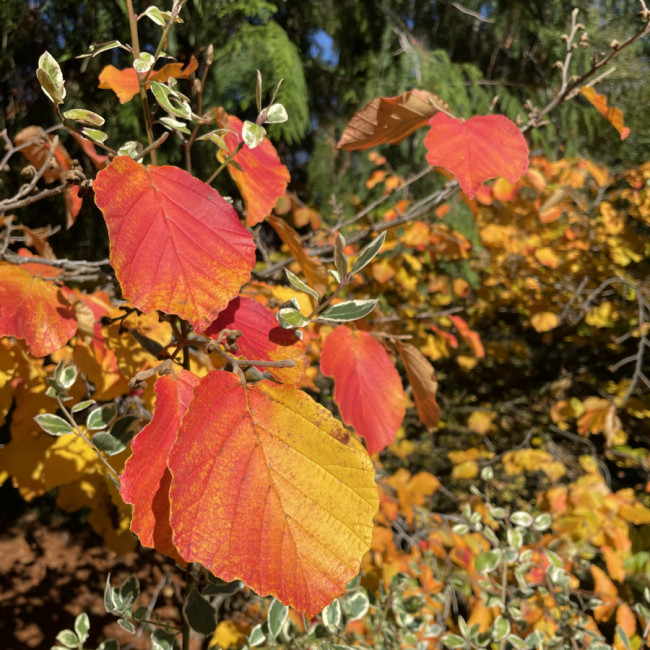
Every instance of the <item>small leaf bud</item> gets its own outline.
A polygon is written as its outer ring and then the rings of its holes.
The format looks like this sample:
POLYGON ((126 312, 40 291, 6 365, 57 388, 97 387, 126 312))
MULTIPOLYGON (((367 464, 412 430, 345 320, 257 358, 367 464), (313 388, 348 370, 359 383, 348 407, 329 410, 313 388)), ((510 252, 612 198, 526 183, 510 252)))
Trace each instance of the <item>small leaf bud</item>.
POLYGON ((615 50, 619 49, 621 45, 619 41, 615 39, 610 42, 609 47, 615 50))

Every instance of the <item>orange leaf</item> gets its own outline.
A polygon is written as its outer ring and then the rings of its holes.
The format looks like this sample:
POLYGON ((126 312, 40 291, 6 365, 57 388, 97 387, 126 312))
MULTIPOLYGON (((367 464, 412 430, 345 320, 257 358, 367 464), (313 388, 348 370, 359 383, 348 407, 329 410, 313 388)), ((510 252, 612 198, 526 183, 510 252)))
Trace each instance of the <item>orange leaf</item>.
POLYGON ((618 591, 616 587, 603 570, 591 563, 590 568, 594 582, 594 595, 603 602, 594 609, 594 617, 597 622, 605 621, 609 619, 617 605, 618 591))
POLYGON ((33 357, 43 357, 64 346, 75 333, 77 328, 76 314, 70 300, 72 293, 65 287, 61 288, 42 278, 55 276, 59 273, 50 266, 29 263, 21 265, 0 264, 0 336, 14 336, 25 340, 33 357))
MULTIPOLYGON (((279 198, 284 196, 290 177, 289 171, 281 162, 273 144, 265 137, 260 145, 251 150, 246 144, 234 157, 234 161, 241 167, 241 171, 232 165, 228 165, 229 173, 241 193, 246 209, 246 224, 250 227, 263 221, 271 212, 279 198)), ((231 154, 236 149, 240 141, 243 141, 242 134, 243 122, 236 117, 227 114, 221 109, 216 109, 217 121, 222 128, 231 129, 237 133, 226 133, 224 139, 231 154)), ((218 154, 221 161, 225 160, 227 154, 221 149, 218 154)))
POLYGON ((470 329, 466 322, 461 317, 453 315, 449 315, 448 317, 458 331, 461 336, 469 346, 477 358, 485 358, 485 352, 484 347, 477 332, 470 329))
POLYGON ((415 346, 407 343, 402 344, 398 342, 397 347, 405 367, 409 381, 413 391, 413 395, 420 420, 430 430, 436 429, 440 420, 441 412, 436 400, 436 392, 438 387, 433 366, 415 346))
POLYGON ((169 490, 171 475, 167 465, 167 457, 193 395, 193 391, 200 379, 188 371, 180 370, 174 375, 159 376, 155 384, 156 401, 152 421, 137 434, 132 443, 132 454, 125 466, 121 479, 120 493, 125 502, 134 505, 131 529, 144 546, 153 548, 183 563, 172 541, 172 532, 169 520, 169 490))
POLYGON ((405 415, 404 396, 401 380, 393 363, 383 346, 369 333, 359 330, 354 331, 345 326, 339 326, 328 335, 323 344, 321 358, 321 369, 324 374, 335 379, 334 399, 339 408, 344 422, 354 427, 359 435, 365 438, 369 453, 373 454, 382 450, 392 442, 398 429, 402 423, 405 415))
POLYGON ((633 610, 625 603, 621 603, 617 609, 616 620, 617 624, 620 625, 629 638, 633 637, 636 631, 636 620, 633 610))
POLYGON ((106 165, 108 161, 108 155, 103 155, 98 153, 92 141, 83 137, 78 132, 71 131, 70 134, 75 140, 94 165, 96 169, 103 169, 106 165))
POLYGON ((255 256, 255 247, 252 236, 240 223, 234 210, 214 189, 179 168, 168 166, 157 167, 140 165, 127 156, 120 156, 98 174, 94 184, 96 203, 103 213, 109 232, 111 261, 124 294, 136 307, 145 312, 160 310, 189 320, 197 332, 203 332, 238 292, 242 284, 249 279, 255 256))
POLYGON ((198 562, 226 581, 241 579, 261 595, 271 594, 311 618, 345 590, 347 582, 357 574, 363 554, 368 550, 372 536, 372 519, 378 508, 378 495, 374 480, 374 469, 365 451, 326 409, 295 388, 263 380, 246 388, 232 373, 213 371, 200 381, 168 458, 172 478, 170 501, 174 544, 187 562, 198 562))
POLYGON ((621 140, 625 140, 630 135, 630 128, 623 126, 624 118, 621 109, 607 106, 607 97, 597 93, 593 87, 583 86, 580 91, 583 96, 613 125, 620 134, 621 140))
MULTIPOLYGON (((30 163, 38 170, 45 164, 50 153, 53 136, 48 136, 42 128, 37 126, 29 126, 20 131, 14 138, 14 143, 19 146, 31 141, 31 143, 20 150, 30 163)), ((46 183, 52 183, 56 181, 65 182, 64 172, 72 169, 72 159, 63 145, 59 142, 50 161, 51 167, 45 170, 43 177, 46 183)), ((66 227, 71 228, 81 208, 82 200, 78 195, 79 185, 73 185, 65 188, 63 192, 66 206, 67 220, 66 227)))
MULTIPOLYGON (((99 88, 113 90, 122 104, 127 102, 139 93, 138 75, 134 68, 118 69, 111 65, 107 65, 99 75, 99 88)), ((167 82, 170 77, 177 79, 187 79, 198 67, 198 61, 193 55, 184 70, 183 64, 178 62, 166 64, 163 68, 150 74, 146 84, 148 89, 151 81, 167 82)))
POLYGON ((424 90, 415 89, 394 97, 376 97, 354 114, 346 126, 337 147, 347 150, 363 150, 385 143, 395 144, 401 141, 414 131, 426 125, 427 121, 441 109, 447 111, 451 110, 446 102, 434 94, 424 90))
POLYGON ((299 234, 285 221, 273 215, 267 218, 268 223, 272 226, 278 235, 287 246, 290 252, 301 268, 309 285, 321 296, 324 294, 328 286, 328 278, 327 271, 324 265, 318 261, 308 256, 302 245, 302 241, 299 234))
POLYGON ((431 128, 423 140, 428 152, 426 158, 430 165, 441 167, 450 171, 455 175, 462 189, 470 199, 474 197, 480 186, 489 179, 501 176, 513 184, 525 173, 528 167, 528 149, 525 139, 515 124, 503 115, 474 116, 466 121, 456 118, 451 118, 443 113, 437 113, 429 122, 431 128))
POLYGON ((276 361, 283 359, 294 360, 295 366, 287 368, 269 368, 259 367, 261 371, 267 370, 277 379, 282 382, 300 386, 307 364, 305 345, 298 338, 294 331, 280 327, 274 314, 254 299, 237 296, 219 316, 217 320, 204 333, 216 340, 219 333, 224 328, 240 330, 243 335, 237 339, 238 353, 251 360, 276 361))

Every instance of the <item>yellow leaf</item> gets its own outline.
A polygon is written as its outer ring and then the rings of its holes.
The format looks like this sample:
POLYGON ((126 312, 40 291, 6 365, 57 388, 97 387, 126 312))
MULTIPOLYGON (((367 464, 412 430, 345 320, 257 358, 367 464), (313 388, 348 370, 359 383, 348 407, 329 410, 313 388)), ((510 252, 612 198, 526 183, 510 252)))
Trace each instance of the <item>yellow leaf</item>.
POLYGON ((216 645, 221 648, 226 649, 239 647, 247 638, 247 634, 237 626, 235 622, 229 619, 220 622, 217 627, 210 641, 209 646, 212 647, 216 645))
POLYGON ((477 462, 473 460, 469 460, 454 466, 451 475, 453 479, 470 479, 474 478, 478 475, 479 471, 477 462))
POLYGON ((591 564, 590 568, 594 583, 594 595, 603 602, 594 609, 594 617, 597 622, 605 621, 609 619, 616 608, 618 596, 618 591, 616 587, 606 574, 600 568, 595 565, 591 564))
POLYGON ((557 327, 560 323, 559 317, 553 312, 544 311, 536 313, 531 317, 531 324, 536 331, 541 333, 549 331, 557 327))
POLYGON ((560 259, 556 252, 552 249, 548 247, 544 247, 536 250, 534 255, 538 262, 544 266, 554 269, 560 265, 560 259))
POLYGON ((489 411, 482 410, 473 412, 468 419, 467 424, 470 430, 480 435, 485 435, 490 432, 495 430, 493 422, 496 417, 496 413, 489 411))

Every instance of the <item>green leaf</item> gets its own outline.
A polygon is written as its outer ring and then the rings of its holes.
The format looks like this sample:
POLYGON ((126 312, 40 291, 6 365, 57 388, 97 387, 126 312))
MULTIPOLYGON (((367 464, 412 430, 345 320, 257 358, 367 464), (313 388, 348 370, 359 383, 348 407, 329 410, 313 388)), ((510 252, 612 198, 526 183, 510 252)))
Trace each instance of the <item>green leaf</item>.
POLYGON ((106 428, 117 415, 117 407, 115 403, 110 403, 97 408, 90 412, 86 420, 86 426, 88 430, 98 430, 106 428))
POLYGON ((334 261, 336 270, 340 279, 346 276, 348 272, 348 260, 343 250, 345 248, 346 244, 344 237, 339 232, 337 234, 334 246, 334 261))
POLYGON ((229 151, 226 143, 224 137, 227 134, 233 132, 229 129, 217 129, 201 136, 196 139, 201 140, 208 140, 212 142, 220 148, 226 151, 229 151))
POLYGON ((274 598, 268 610, 267 618, 269 633, 273 639, 276 639, 284 624, 288 616, 288 607, 284 605, 274 598))
POLYGON ((562 568, 564 563, 561 557, 554 552, 547 549, 544 553, 548 561, 555 567, 562 568))
POLYGON ((84 612, 83 612, 77 616, 75 620, 74 629, 77 636, 81 643, 82 644, 87 640, 90 627, 89 616, 84 612))
POLYGON ((465 647, 466 643, 463 638, 455 634, 450 634, 445 635, 441 640, 444 645, 451 648, 460 648, 465 647))
POLYGON ((518 528, 512 528, 507 530, 507 541, 509 545, 515 549, 519 549, 523 544, 524 537, 522 529, 518 528))
POLYGON ((526 641, 514 634, 510 634, 507 639, 515 648, 520 649, 524 649, 529 647, 526 641))
POLYGON ((270 124, 282 123, 288 121, 288 115, 286 110, 284 106, 280 103, 276 103, 263 110, 262 114, 264 118, 264 122, 270 124))
POLYGON ((39 59, 36 75, 42 89, 49 99, 56 105, 62 104, 66 94, 65 86, 61 69, 55 58, 46 50, 39 59))
POLYGON ((91 441, 93 444, 99 451, 104 452, 109 456, 115 455, 124 450, 126 446, 108 432, 105 431, 101 431, 92 436, 91 441))
POLYGON ((145 75, 148 71, 152 69, 154 65, 156 60, 153 55, 147 52, 142 52, 139 57, 135 59, 133 63, 133 67, 139 75, 145 75))
POLYGON ((55 639, 64 646, 71 649, 81 647, 81 644, 75 633, 72 630, 66 629, 58 633, 55 639))
POLYGON ((39 414, 34 418, 37 423, 44 431, 50 435, 57 436, 74 433, 74 429, 69 422, 56 415, 47 413, 45 414, 39 414))
POLYGON ((109 572, 107 579, 104 591, 104 605, 107 613, 116 613, 116 602, 115 598, 116 590, 113 589, 110 584, 110 574, 109 572))
POLYGON ((335 632, 339 629, 342 619, 341 605, 338 599, 336 599, 322 610, 322 619, 324 624, 330 631, 335 632))
POLYGON ((97 402, 91 398, 90 400, 85 400, 76 404, 71 407, 71 413, 77 413, 95 404, 97 402))
POLYGON ((123 49, 127 51, 131 51, 130 48, 126 46, 117 40, 113 40, 102 44, 96 44, 90 45, 88 53, 79 55, 75 58, 79 59, 93 57, 101 53, 112 49, 119 48, 123 49))
POLYGON ((102 116, 89 110, 83 109, 72 109, 63 113, 63 115, 66 119, 75 121, 87 126, 93 127, 96 126, 102 126, 105 121, 102 116))
POLYGON ((136 634, 136 628, 130 620, 124 618, 120 618, 116 621, 120 627, 126 631, 131 634, 136 634))
POLYGON ((372 299, 368 300, 352 300, 337 304, 330 308, 318 317, 320 319, 341 322, 353 321, 364 317, 372 312, 377 303, 377 299, 372 299))
POLYGON ((621 641, 627 650, 631 650, 630 640, 627 634, 623 628, 617 624, 616 631, 621 641))
POLYGON ((243 581, 236 580, 232 582, 226 582, 220 581, 215 584, 209 584, 202 592, 203 596, 216 595, 222 595, 231 596, 243 589, 244 585, 243 581))
POLYGON ((266 639, 266 637, 262 630, 262 624, 257 624, 251 631, 248 637, 248 644, 250 647, 254 647, 263 643, 266 639))
POLYGON ((151 84, 151 89, 158 103, 167 113, 187 120, 191 120, 191 108, 185 99, 178 93, 164 84, 153 80, 151 84))
POLYGON ((246 145, 251 149, 253 149, 261 144, 266 134, 265 130, 262 126, 247 120, 243 123, 242 132, 242 138, 246 145))
POLYGON ((126 141, 118 150, 118 155, 127 155, 135 159, 138 157, 138 142, 134 141, 126 141))
POLYGON ((154 6, 150 6, 138 16, 138 19, 146 16, 156 24, 162 27, 165 27, 169 18, 169 12, 161 12, 160 9, 154 6), (164 14, 167 14, 167 18, 165 18, 164 14))
POLYGON ((183 122, 170 117, 161 117, 160 121, 164 126, 170 130, 175 131, 181 132, 188 135, 191 135, 191 131, 188 129, 187 125, 183 122))
POLYGON ((98 646, 97 650, 120 650, 119 642, 114 639, 110 639, 103 642, 98 646))
POLYGON ((151 636, 151 650, 174 650, 175 643, 175 635, 174 635, 159 628, 156 628, 151 636))
POLYGON ((386 232, 384 231, 361 251, 350 272, 351 275, 356 273, 363 269, 377 255, 385 240, 386 236, 386 232))
POLYGON ((66 390, 72 386, 75 382, 77 377, 77 368, 74 366, 66 366, 62 360, 57 366, 54 373, 54 380, 66 390))
POLYGON ((119 593, 124 608, 122 611, 131 605, 138 597, 140 593, 140 587, 138 578, 134 575, 131 575, 120 588, 119 593))
POLYGON ((108 138, 107 134, 100 130, 85 127, 81 129, 83 135, 88 138, 97 142, 102 143, 108 138))
POLYGON ((343 608, 349 620, 357 620, 363 618, 367 613, 369 609, 369 599, 365 591, 359 591, 349 594, 343 597, 343 608))
POLYGON ((500 641, 506 637, 510 632, 511 627, 509 622, 506 618, 502 616, 498 616, 493 625, 492 632, 492 636, 495 641, 500 641))
POLYGON ((543 531, 551 527, 552 523, 552 516, 548 513, 543 513, 535 518, 533 525, 534 529, 538 531, 543 531))
POLYGON ((286 307, 279 310, 276 317, 279 323, 283 328, 288 329, 305 326, 309 324, 310 320, 305 317, 296 309, 290 307, 286 307))
POLYGON ((214 608, 211 603, 194 589, 193 589, 185 600, 183 607, 183 614, 189 626, 198 633, 205 635, 212 635, 216 627, 216 613, 214 608))
POLYGON ((525 527, 529 527, 534 523, 534 519, 529 513, 522 511, 517 511, 511 515, 510 519, 513 524, 520 526, 525 527))
POLYGON ((285 266, 284 270, 291 285, 298 290, 309 294, 318 302, 319 298, 318 293, 303 281, 295 274, 287 268, 285 266))
POLYGON ((480 554, 476 559, 476 570, 480 573, 488 573, 494 570, 499 564, 501 557, 497 551, 487 551, 480 554))
POLYGON ((336 281, 339 285, 341 282, 341 277, 339 273, 335 270, 331 269, 328 269, 328 272, 336 281))

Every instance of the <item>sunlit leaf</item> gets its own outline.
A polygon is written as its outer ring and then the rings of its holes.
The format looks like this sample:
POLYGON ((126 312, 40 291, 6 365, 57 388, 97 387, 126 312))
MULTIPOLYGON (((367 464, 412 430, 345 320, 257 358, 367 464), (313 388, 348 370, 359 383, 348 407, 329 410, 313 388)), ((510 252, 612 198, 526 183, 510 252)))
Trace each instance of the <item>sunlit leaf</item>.
POLYGON ((369 333, 359 330, 354 331, 345 326, 339 326, 328 335, 322 346, 321 369, 324 374, 335 379, 334 399, 339 407, 344 422, 354 427, 359 435, 365 438, 370 454, 378 453, 392 442, 405 414, 404 395, 401 380, 394 365, 383 346, 369 333))
POLYGON ((608 106, 607 96, 597 93, 594 87, 584 86, 580 90, 581 94, 600 112, 603 117, 609 121, 620 134, 621 140, 625 140, 630 135, 630 128, 624 126, 624 119, 622 111, 618 108, 608 106))
POLYGON ((282 382, 300 386, 307 364, 305 346, 292 331, 279 326, 275 315, 257 301, 247 297, 236 297, 204 333, 215 339, 222 329, 241 330, 242 336, 237 339, 238 350, 234 354, 243 356, 248 359, 254 359, 266 361, 294 360, 295 366, 287 368, 270 368, 258 367, 262 371, 267 370, 277 379, 282 382))
POLYGON ((351 150, 359 149, 363 150, 385 143, 396 144, 417 129, 425 126, 430 118, 440 110, 449 111, 449 106, 439 97, 425 90, 415 89, 394 97, 376 97, 354 114, 346 126, 337 146, 342 149, 351 150))
MULTIPOLYGON (((246 222, 249 227, 262 221, 270 214, 278 199, 285 195, 290 176, 288 169, 282 164, 272 143, 264 135, 254 149, 249 146, 243 147, 233 159, 240 166, 241 171, 229 164, 228 169, 242 196, 246 209, 246 222)), ((218 124, 229 131, 223 135, 230 154, 235 150, 243 136, 243 122, 236 117, 225 113, 222 108, 214 112, 218 124)), ((220 161, 225 159, 226 152, 219 150, 220 161)))
POLYGON ((176 167, 144 167, 127 156, 117 157, 106 169, 100 171, 94 183, 95 200, 107 223, 110 240, 111 261, 125 296, 142 311, 149 312, 157 309, 188 319, 197 331, 202 332, 237 294, 242 284, 248 280, 254 263, 254 244, 252 236, 240 223, 234 210, 214 189, 176 167))
POLYGON ((174 543, 187 562, 197 561, 223 580, 241 579, 261 595, 269 594, 311 617, 344 591, 347 583, 357 574, 361 558, 370 545, 373 518, 378 505, 373 466, 363 448, 353 440, 333 416, 304 393, 289 386, 263 381, 244 387, 234 374, 214 370, 200 381, 168 459, 173 478, 170 495, 174 543))
POLYGON ((501 176, 514 184, 528 169, 528 149, 525 139, 515 124, 503 115, 475 116, 465 121, 450 117, 443 113, 437 113, 429 122, 431 128, 423 140, 428 152, 426 158, 430 165, 442 167, 452 172, 469 198, 473 198, 481 185, 487 180, 501 176))
POLYGON ((594 583, 594 595, 603 602, 594 609, 594 617, 597 622, 605 621, 609 619, 616 608, 618 599, 618 591, 616 587, 602 569, 591 563, 590 568, 594 583))

